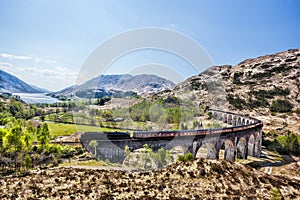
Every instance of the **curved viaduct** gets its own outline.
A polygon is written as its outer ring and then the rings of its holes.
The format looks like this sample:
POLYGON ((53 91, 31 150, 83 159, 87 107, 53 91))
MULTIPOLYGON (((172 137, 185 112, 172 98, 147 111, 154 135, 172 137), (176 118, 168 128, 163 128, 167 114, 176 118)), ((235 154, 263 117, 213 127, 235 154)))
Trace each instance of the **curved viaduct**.
POLYGON ((127 144, 131 152, 137 149, 143 148, 143 144, 147 144, 155 151, 160 148, 171 149, 177 146, 184 147, 196 157, 204 157, 214 159, 219 159, 221 150, 224 149, 224 153, 223 158, 227 160, 243 159, 247 159, 248 156, 260 157, 262 138, 262 129, 263 125, 261 121, 251 117, 218 110, 209 110, 213 119, 219 120, 231 125, 230 127, 213 129, 186 130, 174 131, 167 131, 137 132, 136 137, 125 139, 116 139, 112 140, 107 138, 104 133, 86 132, 81 137, 81 142, 86 149, 93 153, 95 150, 88 144, 92 140, 97 140, 98 144, 96 151, 97 151, 97 158, 105 160, 106 158, 112 162, 117 162, 122 163, 125 157, 124 149, 127 144))

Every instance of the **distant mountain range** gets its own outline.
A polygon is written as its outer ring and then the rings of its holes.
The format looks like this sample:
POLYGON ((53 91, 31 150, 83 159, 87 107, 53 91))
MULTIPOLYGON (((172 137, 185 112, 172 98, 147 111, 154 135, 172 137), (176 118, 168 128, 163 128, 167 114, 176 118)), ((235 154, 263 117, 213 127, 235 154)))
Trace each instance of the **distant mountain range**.
POLYGON ((135 76, 127 74, 122 75, 101 75, 86 82, 82 84, 69 87, 57 92, 49 94, 54 97, 58 97, 62 96, 69 97, 75 96, 80 97, 100 97, 117 93, 118 94, 128 92, 133 92, 138 94, 145 93, 152 93, 159 92, 164 90, 171 89, 174 85, 174 83, 170 81, 155 75, 144 74, 135 76))
POLYGON ((0 92, 3 93, 46 93, 50 91, 43 89, 30 85, 26 83, 18 78, 2 70, 0 70, 0 92))
POLYGON ((174 85, 174 83, 170 81, 155 75, 144 74, 135 76, 127 74, 121 75, 101 75, 86 82, 80 85, 71 86, 57 92, 52 92, 48 90, 32 85, 28 84, 16 77, 0 69, 0 92, 3 93, 5 92, 10 93, 49 93, 50 96, 57 97, 71 97, 75 96, 83 98, 97 97, 108 96, 115 94, 120 95, 131 95, 134 93, 140 94, 143 93, 152 93, 159 92, 164 90, 171 89, 174 85))

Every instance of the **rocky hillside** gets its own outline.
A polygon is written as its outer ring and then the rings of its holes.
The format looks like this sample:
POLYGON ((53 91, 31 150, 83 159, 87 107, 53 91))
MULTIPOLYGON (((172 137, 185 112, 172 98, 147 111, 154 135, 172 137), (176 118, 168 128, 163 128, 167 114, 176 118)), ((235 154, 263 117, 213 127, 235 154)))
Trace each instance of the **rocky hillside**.
POLYGON ((226 161, 206 160, 199 159, 191 162, 175 164, 165 168, 154 171, 135 172, 129 171, 117 171, 65 168, 54 169, 32 174, 26 177, 0 179, 1 199, 224 199, 283 199, 300 199, 300 184, 298 179, 286 176, 277 176, 269 175, 238 163, 234 163, 226 161))
POLYGON ((116 91, 129 92, 127 91, 135 92, 139 94, 144 93, 152 93, 161 91, 172 88, 174 85, 174 83, 170 81, 155 75, 151 75, 147 74, 133 76, 131 75, 126 74, 122 75, 101 75, 86 82, 80 85, 70 87, 57 92, 50 95, 55 96, 70 96, 74 95, 79 96, 82 94, 94 92, 95 93, 101 93, 108 94, 112 91, 116 91))
POLYGON ((0 92, 2 93, 6 92, 7 93, 42 93, 43 91, 42 89, 35 87, 33 87, 16 77, 4 71, 0 70, 0 92))
POLYGON ((300 135, 300 49, 293 49, 283 52, 246 60, 235 66, 228 66, 230 65, 212 67, 200 74, 192 77, 181 83, 175 86, 171 92, 156 94, 160 97, 173 96, 196 103, 198 105, 204 105, 215 108, 233 111, 243 114, 249 114, 258 118, 264 122, 264 132, 272 131, 283 132, 290 130, 300 135))

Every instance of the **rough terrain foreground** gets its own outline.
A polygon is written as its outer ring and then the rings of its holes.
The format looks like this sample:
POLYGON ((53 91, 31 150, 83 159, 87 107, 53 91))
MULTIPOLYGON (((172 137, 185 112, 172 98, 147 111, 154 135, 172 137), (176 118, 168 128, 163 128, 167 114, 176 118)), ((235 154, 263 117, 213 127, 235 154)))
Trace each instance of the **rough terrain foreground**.
POLYGON ((190 162, 171 165, 165 168, 154 171, 141 171, 137 172, 104 170, 100 170, 65 168, 59 168, 51 170, 47 170, 40 173, 34 173, 25 177, 0 179, 0 184, 1 188, 0 199, 210 199, 214 198, 221 199, 270 199, 277 195, 281 195, 286 199, 300 199, 300 181, 291 177, 275 176, 271 176, 247 166, 238 163, 234 163, 226 161, 206 160, 199 159, 190 162))

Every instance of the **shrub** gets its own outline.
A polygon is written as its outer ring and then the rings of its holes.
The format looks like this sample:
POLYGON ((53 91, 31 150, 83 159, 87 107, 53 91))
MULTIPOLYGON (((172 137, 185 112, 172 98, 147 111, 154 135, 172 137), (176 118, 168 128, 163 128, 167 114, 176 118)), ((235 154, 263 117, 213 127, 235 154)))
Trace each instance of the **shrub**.
POLYGON ((185 156, 185 160, 188 161, 195 159, 194 158, 193 154, 191 153, 187 153, 185 156))
POLYGON ((291 112, 293 108, 293 105, 287 100, 279 100, 281 99, 273 101, 271 106, 270 107, 270 111, 273 112, 278 112, 282 113, 287 112, 291 112))
POLYGON ((235 96, 231 94, 227 95, 226 99, 227 99, 229 103, 237 109, 243 109, 244 105, 246 105, 246 102, 238 96, 237 95, 235 96))
POLYGON ((127 146, 126 144, 125 148, 124 152, 125 150, 125 154, 127 157, 130 153, 130 149, 128 145, 127 146))
POLYGON ((278 151, 279 153, 288 154, 292 153, 293 154, 299 154, 300 152, 300 136, 298 136, 295 134, 289 131, 287 135, 285 136, 276 136, 275 140, 271 141, 270 140, 266 141, 264 141, 264 145, 266 146, 268 150, 278 151))
POLYGON ((258 99, 266 98, 271 99, 275 97, 276 96, 286 96, 290 94, 290 90, 287 88, 283 89, 285 88, 279 87, 274 87, 274 89, 270 90, 257 90, 259 91, 254 90, 247 93, 250 95, 253 95, 258 99))
POLYGON ((235 72, 233 76, 233 84, 241 84, 240 77, 243 76, 244 73, 242 72, 235 72))
POLYGON ((277 188, 272 188, 270 192, 271 199, 274 200, 272 199, 276 200, 280 200, 284 198, 283 197, 279 189, 277 188))
POLYGON ((194 159, 194 157, 192 153, 188 153, 185 155, 179 155, 178 157, 178 161, 182 162, 186 162, 194 159))
POLYGON ((185 161, 185 156, 183 155, 179 155, 178 157, 178 161, 183 162, 185 161))
POLYGON ((263 97, 259 97, 259 98, 256 99, 258 100, 254 100, 250 98, 247 105, 248 105, 249 108, 252 109, 260 107, 265 107, 269 105, 268 101, 263 97))
POLYGON ((31 168, 32 166, 32 159, 31 158, 27 153, 24 160, 24 164, 27 170, 31 168))

